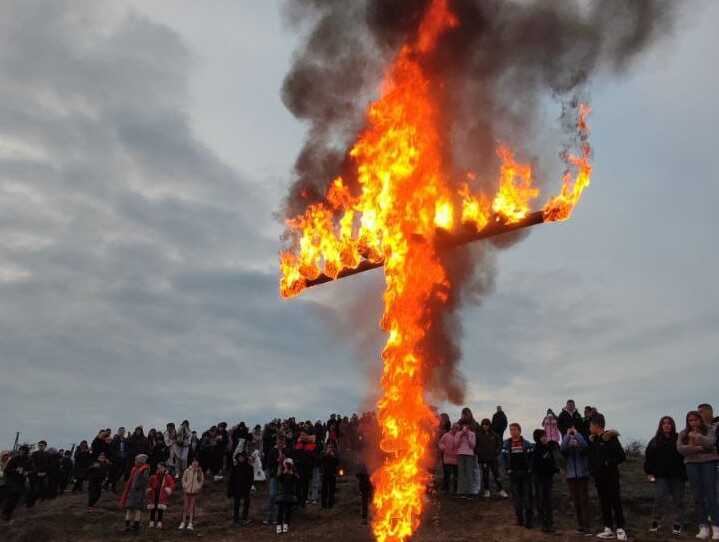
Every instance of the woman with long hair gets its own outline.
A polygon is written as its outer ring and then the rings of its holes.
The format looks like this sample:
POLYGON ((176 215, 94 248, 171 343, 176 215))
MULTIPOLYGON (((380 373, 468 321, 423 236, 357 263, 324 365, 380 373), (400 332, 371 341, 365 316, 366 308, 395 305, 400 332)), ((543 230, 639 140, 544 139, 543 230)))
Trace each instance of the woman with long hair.
POLYGON ((562 436, 558 426, 558 420, 556 415, 552 409, 548 409, 546 415, 541 424, 543 429, 548 440, 556 442, 557 444, 561 444, 562 440, 562 436))
POLYGON ((668 415, 661 418, 655 435, 646 448, 644 469, 650 481, 655 483, 655 490, 653 516, 650 532, 657 533, 661 527, 662 519, 669 512, 673 518, 672 529, 672 534, 676 536, 681 535, 684 518, 684 503, 686 479, 686 469, 684 463, 684 459, 677 450, 677 444, 678 436, 674 419, 668 415), (667 502, 671 497, 672 508, 667 508, 667 502))
POLYGON ((719 505, 717 501, 717 466, 719 462, 716 445, 716 433, 715 428, 707 426, 698 411, 690 411, 686 417, 686 427, 679 435, 677 442, 677 450, 683 456, 694 499, 695 509, 699 531, 697 538, 704 540, 710 539, 719 540, 719 505), (710 531, 710 516, 714 524, 710 531))
POLYGON ((477 425, 470 409, 465 407, 462 411, 459 423, 460 429, 455 435, 455 450, 457 455, 458 467, 458 475, 457 494, 464 498, 468 498, 475 493, 476 487, 476 470, 478 466, 475 453, 476 441, 476 431, 477 425))

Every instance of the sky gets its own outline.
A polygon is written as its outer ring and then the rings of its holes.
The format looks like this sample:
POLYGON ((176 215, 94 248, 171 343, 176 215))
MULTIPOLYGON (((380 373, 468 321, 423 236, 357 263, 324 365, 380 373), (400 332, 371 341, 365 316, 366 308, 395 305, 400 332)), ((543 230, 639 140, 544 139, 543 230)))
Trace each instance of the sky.
MULTIPOLYGON (((160 426, 187 418, 200 431, 218 421, 259 423, 278 415, 323 420, 330 411, 349 413, 369 408, 378 385, 382 275, 378 272, 321 288, 288 302, 279 299, 277 262, 282 226, 276 218, 306 129, 281 104, 280 88, 299 40, 282 16, 279 1, 215 0, 211 5, 187 0, 4 0, 0 5, 0 448, 11 444, 17 430, 29 443, 44 438, 57 448, 92 437, 100 427, 160 426)), ((593 182, 570 222, 537 227, 522 243, 495 255, 496 285, 480 305, 463 309, 462 369, 468 384, 466 403, 481 418, 501 403, 511 419, 534 427, 549 407, 558 411, 567 398, 597 406, 627 438, 648 440, 664 413, 680 418, 702 401, 718 403, 719 321, 718 246, 719 166, 716 159, 719 77, 711 62, 718 47, 719 3, 697 0, 684 10, 672 36, 649 51, 620 79, 598 77, 592 85, 593 182)), ((459 406, 439 405, 456 417, 459 406)))

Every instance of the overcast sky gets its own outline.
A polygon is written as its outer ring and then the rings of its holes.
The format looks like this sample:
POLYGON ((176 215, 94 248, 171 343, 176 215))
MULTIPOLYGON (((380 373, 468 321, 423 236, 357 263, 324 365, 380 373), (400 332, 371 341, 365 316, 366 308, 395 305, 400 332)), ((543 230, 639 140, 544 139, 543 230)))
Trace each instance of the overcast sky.
MULTIPOLYGON (((277 295, 277 256, 281 227, 273 216, 288 185, 304 130, 281 105, 279 90, 298 40, 282 22, 278 1, 216 0, 210 3, 172 0, 4 0, 0 5, 0 447, 10 444, 16 430, 32 443, 42 437, 59 447, 93 436, 99 426, 159 425, 188 418, 197 430, 220 420, 260 422, 274 416, 323 417, 331 410, 349 413, 362 409, 377 386, 377 358, 383 338, 377 329, 383 277, 377 272, 282 302, 277 295), (368 301, 355 321, 346 318, 347 302, 359 293, 368 301)), ((594 180, 571 222, 537 228, 524 242, 497 256, 497 287, 481 306, 464 310, 463 371, 469 381, 467 402, 480 417, 502 404, 512 420, 535 426, 548 406, 558 410, 567 397, 598 406, 627 437, 649 438, 662 414, 680 417, 703 400, 718 403, 719 321, 718 251, 719 165, 717 150, 719 77, 712 62, 719 47, 719 2, 693 2, 671 41, 660 43, 620 80, 596 80, 592 88, 594 180)))

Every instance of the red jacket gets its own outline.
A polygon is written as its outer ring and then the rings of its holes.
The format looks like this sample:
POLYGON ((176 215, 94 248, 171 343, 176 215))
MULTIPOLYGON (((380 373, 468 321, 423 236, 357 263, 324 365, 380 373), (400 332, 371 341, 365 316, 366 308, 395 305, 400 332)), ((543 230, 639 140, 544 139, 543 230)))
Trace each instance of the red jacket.
POLYGON ((148 490, 147 490, 149 499, 147 507, 151 509, 155 507, 155 503, 159 492, 159 506, 166 507, 170 497, 176 486, 174 478, 170 473, 165 472, 162 474, 156 473, 150 477, 148 490))

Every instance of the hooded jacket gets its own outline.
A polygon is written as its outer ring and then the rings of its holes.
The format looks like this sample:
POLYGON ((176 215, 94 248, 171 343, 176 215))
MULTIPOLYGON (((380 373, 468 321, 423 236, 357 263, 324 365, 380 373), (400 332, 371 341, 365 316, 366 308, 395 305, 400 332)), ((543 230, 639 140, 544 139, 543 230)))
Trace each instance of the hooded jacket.
POLYGON ((247 458, 244 462, 237 461, 233 464, 228 483, 228 497, 244 497, 249 496, 254 480, 254 469, 247 458))
POLYGON ((610 430, 598 435, 592 435, 589 442, 588 455, 590 470, 594 477, 601 477, 612 471, 618 471, 618 466, 626 460, 626 454, 618 438, 619 434, 617 431, 610 430))
POLYGON ((480 428, 480 429, 476 434, 476 442, 475 451, 479 461, 483 463, 489 463, 498 461, 502 446, 501 437, 492 430, 486 431, 480 428))
POLYGON ((579 432, 583 432, 584 424, 582 416, 576 409, 572 412, 569 412, 565 407, 560 414, 557 421, 558 427, 562 435, 565 435, 570 427, 574 426, 579 432))
POLYGON ((157 508, 162 509, 166 509, 170 497, 174 491, 176 486, 174 478, 170 473, 166 472, 160 473, 158 472, 150 477, 148 491, 147 489, 149 500, 148 509, 154 509, 156 500, 158 503, 157 508))
POLYGON ((131 473, 120 499, 120 505, 125 508, 138 510, 144 508, 145 502, 145 496, 149 480, 149 466, 147 463, 133 466, 131 473))
POLYGON ((200 467, 196 471, 191 465, 184 471, 182 479, 182 485, 184 493, 194 495, 200 493, 204 483, 204 475, 200 467))
POLYGON ((457 451, 455 439, 455 435, 450 432, 447 432, 440 438, 438 446, 442 454, 443 463, 450 465, 457 465, 458 460, 457 457, 457 451))

